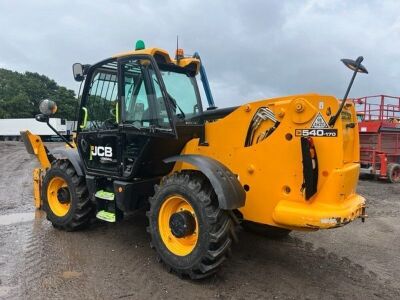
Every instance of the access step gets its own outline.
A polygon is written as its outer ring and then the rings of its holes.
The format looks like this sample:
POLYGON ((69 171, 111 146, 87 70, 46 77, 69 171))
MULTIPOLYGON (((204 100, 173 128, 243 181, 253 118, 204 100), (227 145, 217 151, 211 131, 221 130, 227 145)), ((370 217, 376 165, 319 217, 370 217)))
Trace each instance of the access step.
POLYGON ((101 210, 96 214, 96 218, 97 218, 104 221, 114 223, 116 222, 116 217, 115 213, 106 211, 105 210, 101 210))
POLYGON ((114 201, 115 198, 114 193, 102 190, 100 190, 96 192, 95 197, 105 200, 110 201, 114 201))

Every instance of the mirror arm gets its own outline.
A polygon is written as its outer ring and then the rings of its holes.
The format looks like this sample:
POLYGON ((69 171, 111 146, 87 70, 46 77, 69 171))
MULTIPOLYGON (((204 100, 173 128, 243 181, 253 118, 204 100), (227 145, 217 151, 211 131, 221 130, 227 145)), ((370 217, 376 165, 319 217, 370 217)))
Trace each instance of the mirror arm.
POLYGON ((359 69, 360 65, 363 60, 363 57, 361 56, 357 58, 356 62, 357 64, 350 82, 343 99, 341 104, 336 114, 330 118, 329 122, 329 126, 333 127, 342 111, 347 99, 349 93, 351 89, 356 76, 359 69))
POLYGON ((74 148, 74 146, 63 136, 49 123, 49 118, 46 122, 46 123, 52 131, 56 133, 70 148, 74 148))

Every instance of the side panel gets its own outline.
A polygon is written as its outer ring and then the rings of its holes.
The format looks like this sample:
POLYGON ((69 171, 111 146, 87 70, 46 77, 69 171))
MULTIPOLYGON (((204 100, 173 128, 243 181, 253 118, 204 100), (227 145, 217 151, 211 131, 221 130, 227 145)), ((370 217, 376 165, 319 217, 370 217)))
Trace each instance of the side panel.
POLYGON ((149 179, 133 182, 119 181, 117 180, 113 182, 116 203, 118 208, 123 211, 126 212, 132 211, 141 207, 145 201, 147 201, 148 197, 154 194, 154 185, 160 182, 160 177, 157 177, 149 179))

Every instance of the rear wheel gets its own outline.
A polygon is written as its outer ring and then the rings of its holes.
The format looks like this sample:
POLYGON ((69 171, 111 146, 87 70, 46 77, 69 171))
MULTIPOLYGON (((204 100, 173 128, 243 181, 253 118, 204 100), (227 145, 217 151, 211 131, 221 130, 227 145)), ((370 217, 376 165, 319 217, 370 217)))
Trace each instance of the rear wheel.
POLYGON ((47 172, 43 180, 42 193, 43 204, 48 220, 52 223, 54 227, 70 231, 79 229, 88 224, 93 214, 93 205, 90 201, 84 178, 77 175, 73 166, 67 160, 55 160, 51 167, 47 172))
POLYGON ((150 209, 147 214, 149 219, 148 231, 151 237, 151 244, 157 252, 160 259, 171 270, 180 275, 188 276, 193 279, 203 278, 214 274, 219 268, 229 252, 232 241, 231 235, 233 228, 233 223, 227 211, 221 210, 218 206, 217 198, 213 189, 207 178, 198 172, 189 172, 185 173, 176 173, 163 179, 159 186, 155 187, 155 195, 150 198, 150 209))
POLYGON ((248 221, 243 221, 242 223, 242 227, 247 231, 248 231, 273 239, 281 239, 286 237, 290 234, 291 230, 286 229, 272 226, 263 224, 256 223, 248 221))
POLYGON ((400 181, 400 164, 393 163, 389 163, 387 169, 387 174, 389 182, 394 183, 399 183, 400 181))

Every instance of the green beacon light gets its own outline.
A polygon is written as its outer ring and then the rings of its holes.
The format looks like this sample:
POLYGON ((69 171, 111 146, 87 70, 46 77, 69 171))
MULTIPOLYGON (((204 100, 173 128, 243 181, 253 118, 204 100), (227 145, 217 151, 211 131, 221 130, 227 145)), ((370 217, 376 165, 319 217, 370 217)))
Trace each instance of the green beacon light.
POLYGON ((135 50, 141 50, 145 49, 145 44, 143 40, 137 40, 135 47, 135 50))

